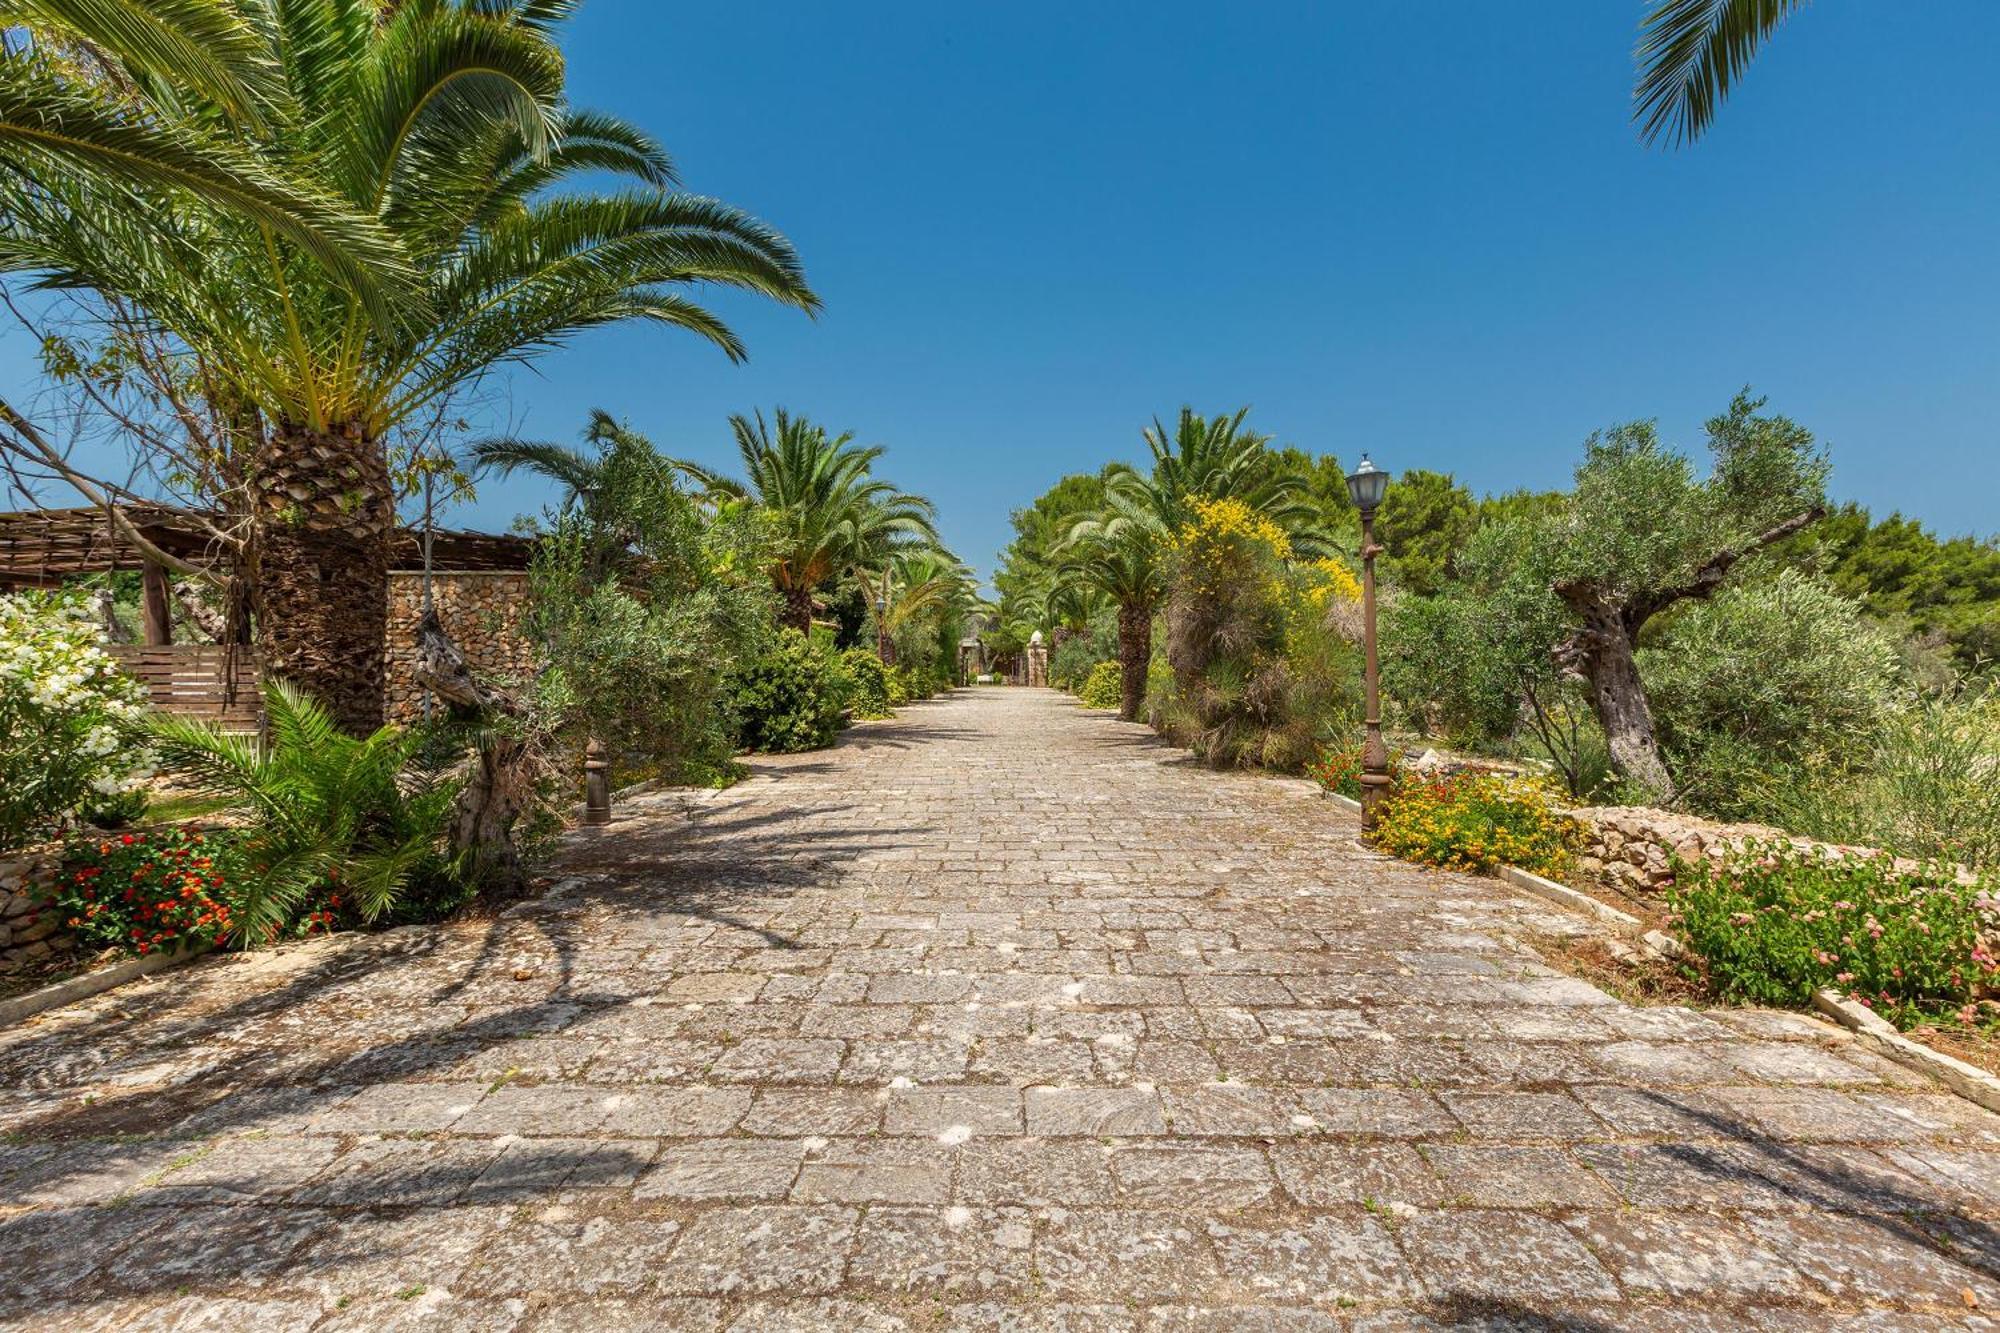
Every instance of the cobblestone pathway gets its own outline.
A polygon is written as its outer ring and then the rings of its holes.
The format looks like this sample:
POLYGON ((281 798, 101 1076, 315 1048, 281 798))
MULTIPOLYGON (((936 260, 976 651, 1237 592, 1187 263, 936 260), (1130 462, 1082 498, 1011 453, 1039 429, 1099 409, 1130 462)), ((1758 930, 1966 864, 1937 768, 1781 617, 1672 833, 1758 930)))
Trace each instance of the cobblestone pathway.
POLYGON ((1393 1329, 1415 1327, 1926 1329, 1983 1323, 2000 1298, 2000 1121, 1794 1016, 1630 1007, 1544 966, 1520 939, 1570 922, 1492 882, 1433 874, 1364 854, 1351 821, 1297 783, 1202 773, 1143 733, 1042 692, 987 690, 916 708, 705 802, 656 797, 574 853, 560 891, 493 922, 356 939, 192 968, 52 1016, 0 1039, 0 1324, 45 1329, 1393 1329))

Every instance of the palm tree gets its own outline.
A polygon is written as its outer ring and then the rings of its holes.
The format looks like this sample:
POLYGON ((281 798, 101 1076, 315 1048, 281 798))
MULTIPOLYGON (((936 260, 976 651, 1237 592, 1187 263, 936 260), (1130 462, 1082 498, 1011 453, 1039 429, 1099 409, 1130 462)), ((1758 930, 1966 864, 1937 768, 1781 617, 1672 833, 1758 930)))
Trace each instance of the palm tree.
POLYGON ((774 415, 775 430, 759 412, 752 417, 736 414, 729 419, 746 475, 740 482, 696 469, 701 481, 716 495, 751 501, 768 515, 776 532, 771 559, 771 582, 782 600, 781 623, 809 634, 817 588, 858 569, 874 568, 900 547, 939 544, 932 503, 871 475, 872 464, 885 452, 879 446, 855 446, 851 432, 831 437, 825 428, 780 409, 774 415))
POLYGON ((1140 491, 1169 531, 1178 530, 1193 516, 1188 502, 1197 495, 1213 500, 1236 498, 1283 529, 1297 542, 1318 543, 1318 511, 1299 478, 1279 470, 1268 447, 1270 436, 1246 429, 1247 406, 1230 415, 1201 416, 1184 404, 1171 432, 1157 419, 1143 434, 1153 461, 1150 474, 1140 474, 1127 466, 1107 476, 1107 488, 1120 487, 1140 491))
POLYGON ((1075 584, 1106 597, 1117 606, 1122 719, 1136 720, 1143 702, 1152 647, 1152 617, 1166 591, 1165 554, 1170 533, 1146 491, 1128 483, 1107 489, 1107 508, 1098 515, 1078 521, 1056 551, 1062 558, 1056 569, 1056 585, 1075 584))
POLYGON ((894 551, 868 582, 876 622, 878 658, 886 665, 894 665, 896 657, 894 638, 897 631, 930 615, 945 615, 969 610, 976 599, 976 587, 970 570, 950 552, 925 546, 894 551))
MULTIPOLYGON (((84 177, 100 188, 176 192, 271 231, 371 292, 380 279, 407 279, 401 252, 378 220, 227 132, 227 126, 263 123, 273 83, 255 35, 238 7, 222 0, 16 0, 0 9, 0 18, 14 33, 0 62, 0 159, 25 189, 46 188, 67 178, 84 177), (161 114, 163 100, 174 87, 191 90, 212 108, 222 127, 197 116, 161 114), (106 97, 107 75, 117 95, 106 97)), ((145 227, 160 219, 148 212, 128 220, 145 227)))
POLYGON ((1149 473, 1116 463, 1104 472, 1105 509, 1076 523, 1058 548, 1057 585, 1075 584, 1097 591, 1117 604, 1123 718, 1134 720, 1143 701, 1152 640, 1152 617, 1167 590, 1166 552, 1171 537, 1194 517, 1193 498, 1237 499, 1286 530, 1297 548, 1309 550, 1328 545, 1318 526, 1318 511, 1298 478, 1275 468, 1266 436, 1245 428, 1248 409, 1209 418, 1183 405, 1171 431, 1157 419, 1143 434, 1153 461, 1149 473))
POLYGON ((143 311, 196 357, 240 428, 229 470, 240 477, 249 533, 245 554, 265 669, 325 698, 344 728, 365 733, 381 720, 388 554, 396 503, 386 439, 438 409, 492 366, 533 356, 582 329, 632 318, 688 329, 740 360, 744 348, 725 323, 675 289, 698 282, 743 288, 806 311, 817 307, 788 241, 723 203, 673 192, 674 168, 656 143, 630 124, 566 105, 556 27, 573 0, 437 0, 386 6, 378 0, 212 0, 238 22, 259 78, 247 91, 250 114, 235 114, 198 76, 131 68, 106 51, 108 75, 75 88, 110 105, 133 96, 159 125, 207 126, 369 219, 392 238, 414 279, 373 295, 286 234, 180 190, 113 188, 98 174, 52 172, 0 182, 0 268, 37 271, 48 285, 91 289, 143 311), (630 182, 623 190, 580 188, 579 175, 601 172, 630 182))
POLYGON ((1720 106, 1759 49, 1792 13, 1803 7, 1804 0, 1658 0, 1643 18, 1637 52, 1638 76, 1634 91, 1634 115, 1645 141, 1652 144, 1664 137, 1676 146, 1697 140, 1709 128, 1720 106))
POLYGON ((451 898, 469 897, 470 884, 446 850, 447 832, 460 782, 421 761, 425 735, 391 725, 362 738, 344 735, 329 710, 288 684, 270 681, 264 688, 270 742, 264 746, 205 721, 161 713, 149 718, 146 730, 165 767, 204 792, 225 798, 232 808, 250 817, 245 875, 231 886, 236 895, 231 941, 242 948, 271 943, 279 931, 315 903, 370 923, 394 911, 407 893, 419 888, 451 898))

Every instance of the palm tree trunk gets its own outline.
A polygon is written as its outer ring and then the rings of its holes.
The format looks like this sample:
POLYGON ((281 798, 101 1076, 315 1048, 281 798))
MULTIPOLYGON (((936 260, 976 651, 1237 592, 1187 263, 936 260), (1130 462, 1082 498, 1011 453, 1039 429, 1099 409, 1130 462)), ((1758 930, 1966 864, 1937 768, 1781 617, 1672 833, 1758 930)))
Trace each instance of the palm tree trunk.
POLYGON ((251 546, 254 569, 254 609, 262 669, 268 678, 285 679, 322 701, 345 731, 364 736, 384 721, 385 640, 388 617, 388 551, 396 519, 385 451, 355 427, 327 433, 283 422, 272 431, 255 479, 251 546))
POLYGON ((1127 721, 1137 720, 1145 695, 1147 673, 1151 655, 1152 619, 1150 608, 1128 603, 1120 605, 1118 613, 1118 640, 1122 690, 1120 716, 1127 721))
POLYGON ((784 603, 780 616, 780 626, 794 629, 805 636, 810 637, 814 603, 811 588, 788 587, 781 590, 784 603))

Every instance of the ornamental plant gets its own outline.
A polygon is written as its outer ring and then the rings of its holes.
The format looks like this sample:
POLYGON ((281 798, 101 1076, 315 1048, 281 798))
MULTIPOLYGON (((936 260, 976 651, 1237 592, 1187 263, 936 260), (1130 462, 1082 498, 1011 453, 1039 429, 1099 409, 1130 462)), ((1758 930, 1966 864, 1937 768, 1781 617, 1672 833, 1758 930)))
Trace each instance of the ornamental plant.
POLYGON ((837 657, 792 628, 778 631, 764 652, 741 668, 731 679, 727 696, 741 747, 755 751, 786 754, 831 746, 840 728, 852 684, 837 657))
POLYGON ((1955 868, 1938 862, 1914 868, 1882 856, 1845 855, 1774 842, 1748 844, 1721 863, 1676 861, 1670 899, 1678 932, 1701 958, 1709 979, 1724 998, 1755 1004, 1805 1006, 1816 989, 1833 987, 1904 1027, 1939 1021, 1971 1025, 1979 1020, 1981 989, 2000 986, 2000 961, 1979 943, 1979 903, 1994 892, 1986 884, 1959 882, 1955 868))
POLYGON ((150 773, 152 759, 144 746, 133 741, 130 730, 147 708, 146 692, 101 648, 97 629, 81 594, 28 592, 0 597, 0 849, 13 848, 59 831, 66 824, 130 797, 150 773))
POLYGON ((1117 661, 1102 661, 1093 667, 1077 689, 1076 696, 1082 707, 1098 709, 1115 709, 1121 707, 1123 673, 1117 661))
POLYGON ((854 717, 861 719, 878 719, 890 716, 893 699, 888 670, 875 651, 855 646, 841 653, 840 664, 851 683, 850 705, 854 717))
POLYGON ((231 936, 238 919, 231 905, 231 893, 240 892, 244 860, 239 837, 230 833, 205 832, 189 826, 132 832, 75 844, 66 851, 51 903, 65 926, 84 946, 137 955, 213 946, 231 936))
POLYGON ((1464 774, 1435 778, 1406 780, 1394 786, 1378 807, 1376 846, 1399 857, 1453 870, 1490 874, 1504 864, 1545 875, 1560 875, 1581 838, 1580 826, 1557 810, 1545 785, 1533 780, 1480 774, 1464 774))

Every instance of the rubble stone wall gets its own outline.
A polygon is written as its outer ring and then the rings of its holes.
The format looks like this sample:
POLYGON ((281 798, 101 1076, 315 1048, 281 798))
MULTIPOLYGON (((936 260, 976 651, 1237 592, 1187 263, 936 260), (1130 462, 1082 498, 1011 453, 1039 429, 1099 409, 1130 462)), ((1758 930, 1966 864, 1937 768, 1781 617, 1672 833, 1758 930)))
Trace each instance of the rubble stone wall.
MULTIPOLYGON (((527 574, 521 571, 433 573, 433 594, 442 626, 476 671, 505 686, 523 681, 535 670, 535 656, 525 628, 529 606, 527 574)), ((421 715, 423 693, 415 679, 416 651, 415 636, 422 610, 423 582, 421 572, 399 571, 391 573, 387 676, 387 710, 392 721, 409 722, 421 715)))
POLYGON ((42 964, 73 951, 74 939, 60 929, 55 912, 45 905, 59 869, 59 854, 54 848, 13 853, 0 860, 0 977, 33 965, 42 964))

